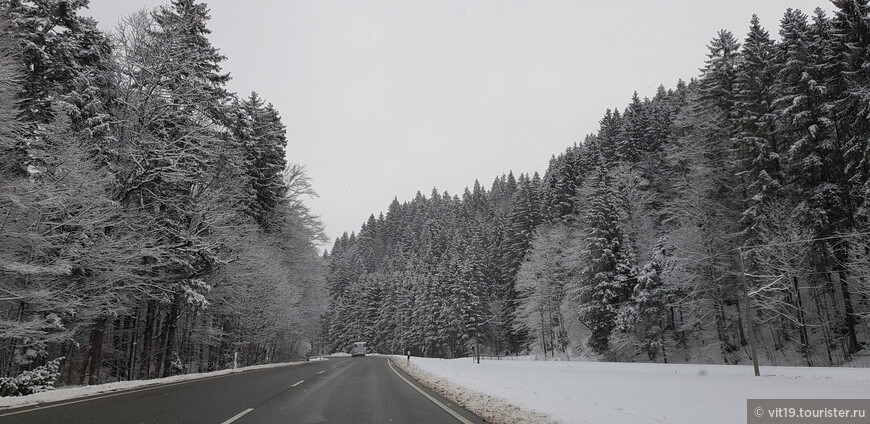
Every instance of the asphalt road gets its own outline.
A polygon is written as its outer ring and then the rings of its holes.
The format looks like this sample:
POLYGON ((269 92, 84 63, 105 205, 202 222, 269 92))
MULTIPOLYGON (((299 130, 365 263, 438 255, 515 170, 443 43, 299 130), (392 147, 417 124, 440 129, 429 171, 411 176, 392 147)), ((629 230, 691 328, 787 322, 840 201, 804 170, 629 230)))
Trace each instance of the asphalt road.
POLYGON ((480 418, 420 386, 400 370, 392 366, 386 358, 369 356, 361 358, 333 358, 329 360, 200 379, 23 408, 0 411, 0 423, 62 423, 66 424, 135 423, 211 423, 218 424, 275 423, 351 423, 355 424, 384 423, 438 424, 443 423, 484 423, 480 418))

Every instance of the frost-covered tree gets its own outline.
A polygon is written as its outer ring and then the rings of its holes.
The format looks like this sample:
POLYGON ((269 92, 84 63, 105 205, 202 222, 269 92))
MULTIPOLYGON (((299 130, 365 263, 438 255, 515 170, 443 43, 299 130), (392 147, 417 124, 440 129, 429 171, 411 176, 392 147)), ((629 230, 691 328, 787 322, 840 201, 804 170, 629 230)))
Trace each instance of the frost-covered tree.
POLYGON ((21 74, 19 117, 26 125, 25 132, 12 151, 4 152, 4 156, 13 154, 20 173, 25 173, 31 164, 39 165, 42 150, 50 148, 45 125, 51 123, 59 113, 71 118, 69 124, 76 130, 87 128, 93 131, 106 131, 106 104, 109 100, 107 75, 109 66, 110 46, 105 35, 98 30, 95 20, 78 15, 80 11, 88 6, 89 0, 5 0, 0 3, 0 15, 6 21, 4 33, 14 44, 17 58, 28 72, 21 74))
POLYGON ((502 242, 501 275, 499 283, 500 321, 509 352, 520 352, 526 343, 526 335, 522 328, 515 325, 517 304, 516 275, 531 245, 532 238, 535 230, 542 220, 542 214, 539 188, 541 184, 540 176, 536 173, 531 177, 525 174, 521 174, 517 181, 517 189, 513 197, 504 227, 504 238, 502 242))
POLYGON ((627 311, 626 307, 636 282, 636 270, 621 226, 616 195, 605 166, 599 166, 589 183, 589 205, 584 214, 584 224, 586 245, 583 252, 582 263, 572 294, 573 300, 578 304, 578 316, 582 323, 590 329, 589 345, 596 354, 603 355, 609 353, 611 333, 615 330, 622 313, 627 311))
MULTIPOLYGON (((196 5, 191 1, 177 1, 150 14, 139 13, 128 20, 119 33, 117 43, 117 76, 122 100, 116 113, 122 123, 116 130, 122 164, 118 201, 129 209, 151 214, 151 241, 145 261, 155 263, 153 274, 156 290, 150 294, 154 301, 168 302, 158 357, 155 365, 157 375, 169 375, 174 350, 178 319, 185 305, 207 305, 200 300, 211 287, 202 279, 218 261, 220 242, 209 236, 212 226, 229 224, 235 216, 220 203, 237 196, 235 187, 226 183, 242 172, 221 149, 230 147, 213 129, 214 115, 224 100, 226 75, 219 74, 219 63, 223 58, 207 41, 207 11, 203 4, 196 5)), ((146 350, 152 341, 149 333, 145 338, 146 350)))
POLYGON ((774 126, 774 105, 775 95, 773 89, 777 74, 774 45, 765 29, 761 26, 757 15, 753 15, 749 32, 742 46, 741 58, 736 67, 735 74, 734 112, 736 131, 732 139, 738 177, 738 190, 743 201, 743 208, 741 220, 746 240, 754 240, 754 227, 764 220, 769 218, 768 204, 776 200, 782 185, 780 173, 780 156, 781 150, 777 143, 774 126))
POLYGON ((523 264, 518 274, 517 284, 520 306, 518 310, 519 324, 523 325, 533 341, 534 350, 542 352, 545 357, 549 354, 554 357, 557 350, 562 354, 567 354, 569 346, 567 317, 562 312, 567 299, 567 284, 575 278, 574 274, 580 259, 580 238, 576 236, 569 226, 563 223, 558 223, 551 226, 542 226, 536 233, 528 259, 523 264))
POLYGON ((647 132, 650 126, 648 102, 643 103, 635 91, 629 105, 624 111, 622 116, 621 125, 616 136, 615 147, 616 156, 623 162, 628 163, 637 163, 649 152, 655 150, 656 146, 651 145, 652 139, 648 136, 647 132))
POLYGON ((634 315, 636 319, 633 328, 642 349, 648 356, 649 360, 656 361, 660 353, 664 362, 668 361, 666 346, 666 331, 672 328, 668 315, 668 307, 674 300, 674 288, 667 285, 666 276, 671 263, 669 248, 666 238, 660 238, 656 244, 649 260, 637 271, 637 283, 632 294, 632 302, 635 308, 634 315))
MULTIPOLYGON (((372 217, 363 228, 362 244, 351 236, 338 239, 329 257, 336 314, 357 300, 347 298, 347 288, 360 282, 395 295, 374 298, 374 308, 396 313, 383 299, 402 303, 401 338, 415 354, 446 356, 462 353, 458 293, 477 295, 484 319, 479 327, 482 349, 500 353, 530 348, 546 355, 559 349, 584 354, 584 344, 605 358, 622 360, 743 362, 749 359, 749 329, 758 330, 759 354, 772 363, 838 364, 848 360, 868 337, 858 324, 865 318, 866 254, 856 236, 866 230, 866 116, 865 109, 867 4, 862 0, 834 1, 835 15, 831 20, 818 8, 811 22, 801 11, 789 9, 780 23, 780 41, 773 41, 755 16, 742 46, 727 29, 716 33, 700 75, 669 90, 660 86, 651 100, 635 94, 625 109, 608 109, 597 132, 552 159, 534 194, 526 185, 535 178, 511 173, 495 178, 488 192, 477 185, 459 198, 437 192, 402 203, 394 201, 384 219, 372 217), (481 285, 460 285, 459 270, 479 268, 481 285), (401 270, 405 284, 387 284, 390 266, 401 270), (744 258, 749 300, 742 295, 739 257, 744 258), (569 301, 557 301, 563 284, 568 284, 569 301), (475 247, 464 252, 457 243, 475 247)), ((396 333, 394 320, 382 315, 377 328, 396 333)), ((330 320, 337 334, 347 334, 352 325, 330 320)))
POLYGON ((837 135, 842 147, 848 181, 851 204, 866 225, 870 216, 867 199, 870 198, 870 148, 867 135, 870 131, 870 123, 866 118, 870 110, 870 95, 867 88, 870 83, 870 5, 867 0, 833 0, 835 9, 831 24, 832 38, 832 56, 827 60, 835 61, 839 72, 831 76, 833 80, 832 88, 838 88, 837 96, 831 104, 838 116, 837 135))
POLYGON ((268 218, 283 196, 284 185, 282 174, 286 167, 285 150, 287 142, 285 135, 285 128, 278 113, 271 104, 266 104, 255 91, 247 99, 235 101, 231 109, 229 127, 231 128, 234 141, 240 144, 239 148, 244 155, 243 166, 246 172, 247 184, 246 190, 248 199, 244 204, 250 215, 262 226, 268 228, 268 218))

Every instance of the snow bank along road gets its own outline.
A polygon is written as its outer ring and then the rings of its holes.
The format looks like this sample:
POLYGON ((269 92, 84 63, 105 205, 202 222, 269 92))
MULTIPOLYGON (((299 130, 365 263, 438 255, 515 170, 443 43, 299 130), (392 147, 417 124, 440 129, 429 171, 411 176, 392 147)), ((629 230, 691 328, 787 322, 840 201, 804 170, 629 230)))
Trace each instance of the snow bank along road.
MULTIPOLYGON (((411 357, 411 371, 418 380, 454 397, 469 409, 484 417, 490 416, 487 410, 498 400, 518 408, 512 413, 537 412, 545 414, 557 422, 575 424, 723 424, 746 423, 746 399, 866 399, 870 394, 870 368, 779 367, 763 365, 760 377, 755 377, 751 366, 737 365, 663 364, 513 360, 486 361, 476 364, 469 358, 446 360, 411 357)), ((541 418, 513 418, 496 411, 493 421, 517 423, 544 422, 541 418)))
POLYGON ((0 423, 154 423, 213 423, 218 424, 273 423, 412 423, 416 424, 439 423, 483 423, 478 417, 418 385, 384 358, 371 356, 362 358, 335 358, 331 360, 210 377, 21 408, 0 411, 0 423))

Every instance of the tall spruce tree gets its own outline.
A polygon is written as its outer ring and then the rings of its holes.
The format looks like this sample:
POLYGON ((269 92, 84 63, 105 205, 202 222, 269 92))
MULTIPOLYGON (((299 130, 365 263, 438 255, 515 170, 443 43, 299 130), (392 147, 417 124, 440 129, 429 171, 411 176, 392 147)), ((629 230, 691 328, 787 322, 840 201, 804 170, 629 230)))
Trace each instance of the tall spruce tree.
POLYGON ((835 11, 832 24, 833 51, 834 55, 831 59, 839 62, 839 75, 833 75, 843 89, 833 104, 837 113, 837 136, 842 144, 843 155, 846 162, 845 170, 849 189, 849 202, 866 226, 870 220, 870 209, 866 206, 870 197, 870 135, 870 121, 866 118, 870 112, 870 96, 867 89, 870 84, 870 3, 866 0, 834 0, 835 11))
POLYGON ((79 15, 80 10, 88 6, 89 0, 2 0, 0 4, 0 17, 8 21, 7 32, 16 41, 19 58, 27 72, 23 74, 20 96, 20 118, 27 124, 26 135, 12 150, 2 152, 4 156, 13 155, 20 174, 26 173, 30 165, 39 167, 43 151, 50 148, 45 125, 53 122, 59 111, 71 118, 70 125, 74 130, 102 127, 101 131, 105 131, 107 93, 110 46, 106 37, 97 29, 95 20, 79 15))
POLYGON ((742 47, 742 55, 735 72, 734 114, 736 121, 736 133, 732 139, 739 184, 736 188, 740 193, 744 205, 741 219, 745 238, 752 243, 756 226, 776 217, 770 216, 769 205, 776 200, 782 185, 780 174, 780 149, 775 138, 773 106, 775 98, 773 89, 777 74, 774 45, 765 29, 761 26, 757 15, 753 15, 749 32, 742 47))
POLYGON ((253 219, 264 228, 268 228, 271 214, 280 202, 286 189, 283 178, 283 173, 287 165, 285 157, 286 139, 284 126, 278 113, 271 104, 266 104, 255 91, 248 98, 233 104, 234 115, 229 123, 234 141, 238 144, 244 156, 244 161, 241 165, 246 172, 248 182, 246 208, 253 219))
POLYGON ((583 262, 573 294, 578 306, 578 315, 581 321, 591 332, 588 343, 594 352, 600 355, 607 355, 610 351, 610 337, 617 324, 616 320, 621 308, 629 301, 636 282, 636 271, 626 249, 627 247, 620 224, 620 220, 615 193, 606 167, 602 165, 596 170, 590 186, 591 191, 588 209, 584 212, 584 225, 587 231, 583 262))

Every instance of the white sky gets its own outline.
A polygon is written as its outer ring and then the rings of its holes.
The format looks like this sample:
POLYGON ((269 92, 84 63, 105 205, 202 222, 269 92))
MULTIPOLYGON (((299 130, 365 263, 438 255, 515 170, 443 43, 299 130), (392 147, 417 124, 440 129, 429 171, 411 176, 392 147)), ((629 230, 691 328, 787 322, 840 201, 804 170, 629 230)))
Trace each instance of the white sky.
MULTIPOLYGON (((320 197, 307 202, 325 223, 331 240, 345 231, 357 231, 370 214, 385 211, 392 199, 410 200, 418 190, 428 195, 433 187, 458 195, 477 178, 487 187, 498 174, 545 171, 550 157, 596 130, 606 108, 625 108, 633 91, 651 97, 660 83, 671 89, 679 78, 686 80, 697 76, 707 53, 706 45, 720 28, 730 29, 742 42, 752 13, 758 13, 762 23, 776 38, 779 20, 788 6, 810 14, 819 5, 829 12, 833 9, 826 0, 699 0, 545 1, 513 0, 304 0, 208 0, 211 11, 211 41, 228 59, 222 66, 233 77, 228 89, 246 95, 255 90, 278 108, 287 127, 287 160, 304 164, 320 197)), ((113 28, 119 17, 163 1, 91 0, 90 11, 104 29, 113 28)))

